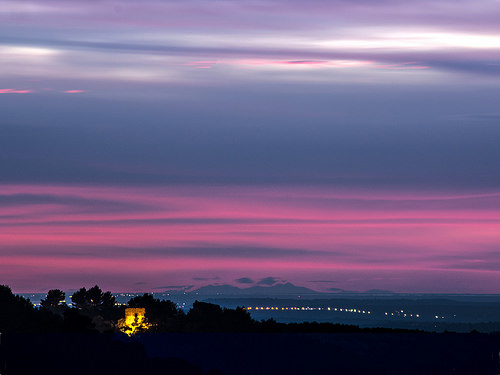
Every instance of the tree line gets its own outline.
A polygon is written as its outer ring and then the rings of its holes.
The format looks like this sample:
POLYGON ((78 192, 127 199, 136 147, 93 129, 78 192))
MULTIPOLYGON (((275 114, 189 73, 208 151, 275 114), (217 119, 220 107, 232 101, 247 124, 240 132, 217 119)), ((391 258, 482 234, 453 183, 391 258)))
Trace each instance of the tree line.
POLYGON ((0 285, 0 332, 119 332, 117 322, 123 318, 127 307, 144 308, 149 332, 254 332, 261 333, 270 332, 293 333, 380 332, 409 331, 380 328, 360 328, 354 325, 310 322, 285 324, 277 322, 273 319, 257 321, 241 306, 235 309, 223 308, 215 304, 196 301, 187 313, 180 309, 171 301, 158 299, 147 293, 130 299, 126 306, 116 304, 115 298, 109 291, 104 292, 97 285, 88 289, 82 288, 71 295, 72 307, 65 303, 65 293, 58 289, 50 290, 40 304, 40 308, 36 308, 29 300, 14 294, 8 286, 0 285))
POLYGON ((171 301, 160 300, 149 294, 134 297, 124 306, 117 305, 111 293, 102 291, 98 286, 80 289, 71 296, 72 306, 65 305, 65 293, 59 290, 51 290, 36 309, 28 299, 13 294, 9 287, 0 285, 0 373, 13 375, 38 373, 63 374, 153 374, 216 375, 238 373, 244 374, 267 373, 279 374, 326 373, 358 374, 363 373, 398 374, 498 374, 499 334, 416 333, 406 330, 376 329, 362 329, 356 326, 327 323, 300 323, 282 324, 271 319, 255 321, 244 308, 228 309, 211 303, 197 302, 186 313, 171 301), (117 322, 123 318, 127 307, 145 309, 150 332, 203 332, 203 334, 180 334, 140 335, 135 341, 108 334, 87 334, 101 332, 116 332, 117 322), (146 347, 163 348, 159 356, 147 352, 146 347), (348 333, 332 335, 303 335, 294 333, 348 333), (225 335, 217 332, 242 333, 225 335), (269 332, 282 334, 252 334, 269 332), (212 359, 223 358, 218 362, 212 359))

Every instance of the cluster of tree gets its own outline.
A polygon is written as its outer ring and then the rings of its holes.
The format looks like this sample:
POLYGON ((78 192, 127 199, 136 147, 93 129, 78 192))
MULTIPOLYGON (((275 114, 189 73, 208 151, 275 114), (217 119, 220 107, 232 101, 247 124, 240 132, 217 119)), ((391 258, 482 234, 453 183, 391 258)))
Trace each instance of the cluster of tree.
POLYGON ((4 285, 0 285, 0 332, 6 332, 10 331, 19 332, 44 332, 57 331, 61 325, 61 319, 55 315, 46 310, 37 309, 32 305, 30 301, 20 296, 14 295, 9 287, 4 285))
MULTIPOLYGON (((42 300, 40 309, 34 308, 30 301, 14 295, 8 286, 0 286, 0 331, 35 332, 111 332, 119 330, 118 321, 124 317, 125 306, 119 306, 110 292, 103 292, 97 285, 89 289, 82 288, 71 296, 73 308, 66 305, 64 292, 58 289, 50 290, 45 299, 42 300)), ((244 308, 228 309, 214 304, 196 301, 187 313, 180 309, 171 301, 156 299, 150 294, 146 294, 132 298, 128 303, 128 307, 145 308, 148 331, 153 332, 251 332, 264 333, 268 332, 291 333, 373 332, 395 332, 395 330, 361 328, 357 326, 328 323, 279 323, 272 319, 255 321, 244 308)))
POLYGON ((249 313, 245 309, 241 308, 232 309, 222 308, 218 305, 196 301, 187 314, 177 308, 174 302, 155 299, 149 293, 145 295, 133 298, 128 305, 131 307, 144 307, 146 310, 146 316, 151 325, 151 330, 157 332, 250 332, 258 330, 259 323, 251 318, 249 313))
POLYGON ((103 293, 98 286, 88 289, 82 288, 71 297, 74 307, 70 308, 65 302, 65 293, 59 289, 50 290, 45 299, 41 300, 40 308, 35 308, 30 300, 14 294, 8 286, 0 285, 0 332, 80 332, 113 331, 113 320, 123 315, 123 307, 115 305, 115 301, 110 292, 103 293))
MULTIPOLYGON (((72 307, 66 306, 64 291, 50 290, 38 309, 28 300, 16 295, 6 286, 0 286, 0 330, 2 337, 0 356, 0 373, 24 374, 49 370, 53 374, 73 373, 78 374, 107 374, 111 373, 132 374, 168 373, 202 375, 204 371, 189 362, 205 364, 204 369, 219 368, 228 373, 329 373, 333 367, 336 373, 356 374, 368 372, 386 374, 498 374, 498 352, 500 336, 491 334, 422 333, 416 334, 409 330, 363 329, 356 326, 325 323, 279 323, 273 320, 255 321, 244 308, 226 309, 214 304, 196 301, 186 314, 172 302, 155 299, 150 293, 133 298, 128 302, 128 307, 145 308, 152 332, 248 332, 257 333, 278 332, 284 334, 276 335, 178 335, 144 335, 138 340, 129 341, 109 335, 83 335, 79 332, 98 332, 98 316, 116 323, 115 317, 123 317, 125 307, 116 305, 110 292, 103 293, 97 286, 87 290, 83 288, 72 295, 72 307), (162 348, 166 356, 149 357, 145 348, 162 348), (367 335, 350 334, 330 335, 295 335, 289 333, 354 333, 371 332, 367 335), (167 358, 179 348, 185 348, 186 354, 176 354, 188 360, 167 358), (214 363, 214 353, 224 353, 222 362, 214 363), (58 364, 47 367, 40 367, 43 363, 58 364), (27 335, 16 332, 32 332, 27 341, 27 335), (209 345, 214 351, 207 351, 209 345)), ((222 374, 214 370, 204 374, 222 374)))

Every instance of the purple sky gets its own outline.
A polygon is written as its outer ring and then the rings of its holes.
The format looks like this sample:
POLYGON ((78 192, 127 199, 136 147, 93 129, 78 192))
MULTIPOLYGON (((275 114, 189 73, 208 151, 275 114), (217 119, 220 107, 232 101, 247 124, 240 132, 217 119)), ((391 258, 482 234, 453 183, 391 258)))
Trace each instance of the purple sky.
POLYGON ((98 285, 111 290, 157 291, 168 285, 238 284, 238 278, 258 280, 271 276, 322 291, 337 287, 350 290, 387 289, 403 292, 500 293, 500 49, 500 1, 257 1, 0 1, 0 282, 19 292, 98 285))

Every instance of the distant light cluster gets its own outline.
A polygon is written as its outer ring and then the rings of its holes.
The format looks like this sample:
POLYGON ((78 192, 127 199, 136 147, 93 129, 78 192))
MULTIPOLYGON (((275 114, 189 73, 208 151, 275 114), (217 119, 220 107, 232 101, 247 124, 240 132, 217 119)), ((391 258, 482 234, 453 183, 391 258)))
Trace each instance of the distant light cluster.
POLYGON ((371 314, 371 311, 352 308, 325 307, 277 307, 262 306, 258 307, 246 307, 246 310, 276 310, 287 311, 285 310, 292 311, 324 311, 345 312, 352 313, 367 314, 371 314))
POLYGON ((420 318, 420 314, 406 312, 403 310, 396 310, 398 311, 390 312, 384 312, 385 316, 398 317, 407 318, 411 318, 415 317, 416 318, 420 318))
MULTIPOLYGON (((293 311, 324 311, 348 313, 359 314, 364 314, 372 316, 389 318, 400 319, 421 319, 423 314, 412 311, 412 312, 402 309, 395 310, 391 312, 386 311, 384 312, 374 312, 369 310, 365 310, 357 308, 331 307, 290 306, 286 307, 268 306, 248 306, 245 310, 252 311, 293 311)), ((446 317, 439 314, 431 315, 433 319, 445 319, 446 317)), ((452 316, 456 318, 456 315, 452 316)))

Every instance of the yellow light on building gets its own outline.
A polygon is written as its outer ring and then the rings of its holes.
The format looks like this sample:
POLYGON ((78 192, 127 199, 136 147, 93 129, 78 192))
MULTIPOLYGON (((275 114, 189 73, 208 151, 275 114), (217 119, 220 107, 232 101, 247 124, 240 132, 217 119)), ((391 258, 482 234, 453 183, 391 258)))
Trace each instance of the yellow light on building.
POLYGON ((118 327, 121 331, 129 336, 131 336, 139 332, 145 331, 149 329, 151 325, 147 320, 145 316, 145 308, 125 308, 125 318, 118 320, 118 327))

